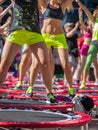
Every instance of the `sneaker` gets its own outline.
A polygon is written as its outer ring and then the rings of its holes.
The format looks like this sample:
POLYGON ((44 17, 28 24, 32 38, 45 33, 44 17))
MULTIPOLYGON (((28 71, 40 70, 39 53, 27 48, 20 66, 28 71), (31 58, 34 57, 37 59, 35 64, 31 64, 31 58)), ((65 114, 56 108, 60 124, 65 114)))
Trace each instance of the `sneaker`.
POLYGON ((75 96, 75 92, 74 88, 69 87, 69 97, 73 97, 72 98, 75 96))
POLYGON ((82 82, 80 86, 80 89, 85 89, 86 87, 86 82, 82 82))
POLYGON ((15 90, 22 90, 22 84, 18 83, 14 89, 15 90))
POLYGON ((56 99, 54 95, 52 93, 48 93, 47 96, 47 103, 56 103, 56 99))
POLYGON ((33 95, 33 87, 31 86, 29 86, 26 92, 26 96, 32 97, 33 95))

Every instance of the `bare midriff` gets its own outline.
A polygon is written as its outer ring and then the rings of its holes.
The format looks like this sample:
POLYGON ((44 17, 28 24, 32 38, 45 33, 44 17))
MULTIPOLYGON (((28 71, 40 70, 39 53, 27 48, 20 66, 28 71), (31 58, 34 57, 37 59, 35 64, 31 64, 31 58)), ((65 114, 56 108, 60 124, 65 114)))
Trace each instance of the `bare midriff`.
POLYGON ((57 19, 45 19, 44 22, 41 32, 44 33, 49 34, 53 34, 51 35, 55 34, 53 35, 62 34, 64 33, 62 25, 62 21, 57 19))

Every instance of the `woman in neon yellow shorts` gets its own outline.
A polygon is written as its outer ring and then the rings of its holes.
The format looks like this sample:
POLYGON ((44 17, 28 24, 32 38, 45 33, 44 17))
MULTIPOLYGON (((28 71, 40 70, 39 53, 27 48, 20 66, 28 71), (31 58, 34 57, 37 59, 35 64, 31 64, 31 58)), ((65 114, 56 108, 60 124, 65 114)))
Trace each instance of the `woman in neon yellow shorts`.
POLYGON ((70 96, 74 96, 74 90, 72 86, 72 76, 71 71, 68 60, 68 48, 66 40, 62 26, 63 15, 65 11, 68 7, 70 9, 72 8, 72 4, 73 0, 50 0, 49 3, 44 0, 39 0, 40 2, 41 11, 43 15, 44 19, 43 21, 42 34, 43 37, 49 50, 50 58, 50 63, 52 72, 54 72, 53 61, 51 53, 51 49, 50 49, 52 45, 55 49, 56 49, 59 56, 60 61, 65 74, 68 85, 69 90, 69 94, 70 96))
POLYGON ((9 33, 6 39, 6 42, 3 49, 0 66, 0 86, 2 86, 2 84, 5 79, 9 68, 14 58, 21 47, 25 42, 29 47, 31 51, 35 57, 38 61, 39 62, 41 71, 42 71, 43 77, 44 82, 47 88, 47 100, 54 103, 55 102, 55 98, 51 91, 52 83, 51 73, 49 63, 47 49, 40 32, 39 21, 38 0, 28 0, 30 1, 25 0, 21 1, 19 0, 15 0, 15 2, 13 2, 12 11, 12 20, 9 29, 9 33))

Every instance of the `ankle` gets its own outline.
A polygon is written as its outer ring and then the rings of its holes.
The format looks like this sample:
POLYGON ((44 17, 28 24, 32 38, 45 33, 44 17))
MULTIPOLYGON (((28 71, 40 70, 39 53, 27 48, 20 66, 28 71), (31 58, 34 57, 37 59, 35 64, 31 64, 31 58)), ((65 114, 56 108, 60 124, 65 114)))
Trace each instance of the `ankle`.
POLYGON ((69 90, 73 90, 75 89, 71 86, 72 87, 68 87, 69 90))
POLYGON ((85 84, 87 82, 83 80, 82 83, 85 84))

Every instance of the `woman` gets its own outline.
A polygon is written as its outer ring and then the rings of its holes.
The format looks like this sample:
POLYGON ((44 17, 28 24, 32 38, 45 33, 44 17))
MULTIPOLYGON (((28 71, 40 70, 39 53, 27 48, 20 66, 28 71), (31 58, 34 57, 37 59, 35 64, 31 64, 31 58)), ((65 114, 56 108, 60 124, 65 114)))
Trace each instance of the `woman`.
POLYGON ((64 74, 66 77, 66 79, 68 83, 69 94, 70 96, 74 96, 74 90, 72 86, 72 75, 68 60, 68 47, 65 36, 64 35, 64 31, 62 27, 62 25, 63 15, 66 9, 69 8, 67 9, 72 9, 72 4, 73 0, 50 0, 49 3, 44 0, 39 0, 39 5, 41 8, 42 13, 44 18, 43 23, 42 31, 42 35, 46 43, 47 47, 49 51, 50 59, 50 64, 52 72, 52 76, 54 72, 54 67, 53 60, 52 56, 51 47, 52 46, 56 49, 59 56, 60 61, 63 69, 64 70, 64 74))
MULTIPOLYGON (((98 9, 95 10, 94 15, 92 15, 88 9, 79 1, 81 0, 76 0, 76 1, 78 4, 86 14, 88 18, 92 23, 93 25, 92 36, 92 40, 89 48, 87 57, 85 67, 84 65, 83 75, 82 84, 81 82, 80 88, 83 89, 86 87, 86 81, 87 75, 88 73, 92 62, 96 56, 98 52, 98 9)), ((96 68, 96 72, 97 70, 97 65, 95 66, 96 68)))
POLYGON ((25 0, 21 1, 19 0, 15 0, 12 10, 12 15, 13 13, 12 20, 9 30, 9 33, 7 37, 6 42, 4 46, 1 59, 0 70, 0 86, 2 86, 3 81, 4 81, 7 74, 9 68, 14 58, 21 47, 25 42, 29 47, 32 53, 38 61, 39 62, 41 71, 42 71, 43 77, 44 82, 47 88, 47 100, 52 103, 53 103, 56 101, 54 96, 51 91, 52 83, 52 78, 51 76, 48 58, 48 55, 46 46, 41 35, 39 24, 39 21, 38 0, 31 0, 29 1, 25 0))
MULTIPOLYGON (((87 20, 83 21, 83 17, 82 19, 83 15, 83 12, 81 8, 80 7, 78 13, 79 11, 79 19, 83 35, 84 41, 84 42, 80 50, 80 62, 76 71, 75 76, 74 75, 75 81, 76 83, 80 83, 80 78, 82 78, 82 75, 81 77, 83 70, 83 69, 85 65, 88 52, 89 47, 92 39, 92 25, 91 21, 87 20)), ((98 72, 96 70, 97 65, 96 67, 97 63, 97 58, 94 58, 94 61, 93 61, 95 69, 94 68, 96 83, 98 80, 98 72)))
POLYGON ((73 76, 74 74, 78 64, 78 53, 79 53, 78 49, 77 38, 80 36, 76 33, 79 27, 79 23, 78 21, 75 25, 72 23, 66 23, 64 27, 65 33, 67 39, 68 47, 68 53, 69 61, 72 73, 73 76))

